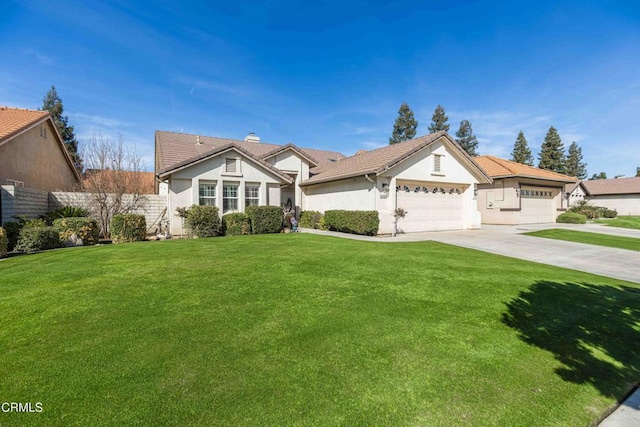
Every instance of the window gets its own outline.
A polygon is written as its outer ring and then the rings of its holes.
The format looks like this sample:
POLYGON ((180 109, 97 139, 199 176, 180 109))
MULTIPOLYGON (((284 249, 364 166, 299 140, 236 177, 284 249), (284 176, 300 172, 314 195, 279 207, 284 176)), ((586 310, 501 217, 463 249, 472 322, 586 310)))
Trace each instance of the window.
POLYGON ((238 210, 238 184, 230 184, 228 183, 223 185, 223 212, 236 211, 238 210))
POLYGON ((204 183, 200 182, 199 185, 199 205, 216 206, 216 183, 204 183))
POLYGON ((47 138, 46 127, 43 125, 41 125, 40 128, 40 133, 41 137, 45 139, 47 138))
POLYGON ((238 166, 237 168, 238 159, 232 158, 226 158, 225 161, 226 161, 225 165, 226 169, 226 173, 234 173, 232 174, 238 173, 238 166))
POLYGON ((444 156, 440 155, 436 155, 438 154, 434 155, 434 164, 433 168, 434 172, 438 173, 442 172, 441 167, 441 158, 444 156))
POLYGON ((245 184, 245 207, 252 206, 259 206, 259 188, 260 190, 259 184, 245 184))

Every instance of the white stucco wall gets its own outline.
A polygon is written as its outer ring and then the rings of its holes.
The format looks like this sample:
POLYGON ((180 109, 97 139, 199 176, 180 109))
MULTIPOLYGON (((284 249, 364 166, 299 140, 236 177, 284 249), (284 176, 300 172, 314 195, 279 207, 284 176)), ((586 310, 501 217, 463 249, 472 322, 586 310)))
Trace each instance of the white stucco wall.
POLYGON ((170 229, 172 234, 183 234, 181 218, 175 215, 176 208, 183 207, 188 207, 194 204, 199 204, 199 185, 201 181, 216 184, 216 205, 222 215, 223 213, 223 184, 228 183, 238 184, 238 212, 243 212, 245 207, 245 184, 258 184, 260 188, 259 205, 280 205, 280 200, 270 200, 270 192, 273 199, 273 191, 269 191, 269 188, 279 188, 281 180, 277 175, 272 173, 261 166, 235 152, 228 152, 176 172, 168 180, 169 193, 168 198, 168 209, 170 221, 170 229), (237 173, 226 173, 225 162, 226 158, 235 158, 239 160, 237 173))
POLYGON ((403 162, 377 177, 373 174, 368 176, 375 182, 370 182, 363 176, 303 187, 305 201, 304 210, 313 210, 322 212, 335 209, 354 210, 378 210, 380 221, 379 234, 391 234, 394 230, 394 220, 393 213, 397 206, 397 198, 396 187, 398 183, 410 181, 414 183, 452 185, 463 190, 463 223, 463 229, 480 228, 480 214, 477 209, 474 197, 474 184, 478 183, 478 178, 460 162, 460 155, 452 150, 446 145, 439 142, 412 156, 403 162), (433 154, 441 155, 441 172, 437 173, 433 170, 433 154), (384 191, 383 187, 388 184, 389 191, 384 191))
POLYGON ((581 186, 579 184, 569 195, 569 201, 568 199, 569 206, 573 206, 585 198, 585 193, 581 186))
POLYGON ((567 202, 563 200, 564 194, 564 183, 542 180, 519 178, 506 178, 504 179, 496 178, 493 184, 486 184, 478 186, 478 208, 481 212, 483 224, 514 225, 520 224, 525 221, 524 217, 527 217, 526 222, 535 221, 531 219, 530 215, 523 214, 520 196, 521 187, 532 188, 538 188, 545 190, 551 191, 555 194, 549 202, 554 213, 554 217, 562 213, 562 209, 567 209, 567 202))
POLYGON ((619 215, 640 215, 640 194, 633 195, 610 195, 588 196, 585 198, 591 205, 604 207, 617 211, 619 215))
MULTIPOLYGON (((304 197, 302 189, 300 187, 300 183, 308 179, 309 177, 309 163, 300 157, 292 150, 285 150, 285 151, 267 159, 267 162, 283 172, 286 173, 295 178, 295 181, 292 187, 293 195, 292 201, 297 208, 298 215, 302 209, 307 209, 303 206, 304 202, 304 197)), ((291 195, 282 193, 282 203, 286 203, 287 199, 291 195)))

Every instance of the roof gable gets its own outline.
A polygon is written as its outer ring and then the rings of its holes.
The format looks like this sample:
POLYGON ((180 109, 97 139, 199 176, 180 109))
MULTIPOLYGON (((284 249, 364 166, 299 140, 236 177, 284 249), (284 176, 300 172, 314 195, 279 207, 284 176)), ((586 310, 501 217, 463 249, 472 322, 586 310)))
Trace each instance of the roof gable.
POLYGON ((489 155, 475 157, 476 162, 493 178, 522 177, 564 182, 576 182, 577 178, 554 172, 534 167, 489 155))
POLYGON ((314 166, 318 166, 318 161, 311 156, 304 152, 293 144, 289 143, 261 156, 262 159, 265 160, 278 155, 286 151, 291 151, 303 159, 307 161, 310 165, 314 166))
POLYGON ((0 106, 0 145, 7 143, 18 136, 45 122, 49 121, 63 155, 78 182, 82 180, 79 172, 76 168, 59 132, 49 112, 48 111, 13 108, 4 106, 0 106))
POLYGON ((293 144, 279 145, 260 142, 243 141, 231 139, 162 131, 156 131, 155 136, 155 167, 157 173, 172 166, 232 143, 250 153, 253 157, 262 159, 284 150, 284 146, 292 149, 315 163, 316 167, 320 167, 332 159, 338 159, 346 157, 338 152, 297 147, 293 144))
POLYGON ((263 160, 255 156, 242 147, 238 146, 235 142, 231 142, 231 143, 218 147, 175 164, 158 172, 158 176, 162 178, 166 177, 174 173, 194 165, 213 158, 230 151, 234 151, 255 164, 277 176, 282 180, 287 183, 293 182, 292 178, 266 162, 263 160))
POLYGON ((300 185, 308 185, 337 180, 365 174, 374 174, 379 175, 405 161, 415 154, 432 145, 437 141, 441 141, 450 145, 478 175, 483 177, 487 182, 491 182, 491 178, 475 162, 446 132, 438 132, 366 152, 360 152, 355 155, 325 166, 315 175, 300 185))

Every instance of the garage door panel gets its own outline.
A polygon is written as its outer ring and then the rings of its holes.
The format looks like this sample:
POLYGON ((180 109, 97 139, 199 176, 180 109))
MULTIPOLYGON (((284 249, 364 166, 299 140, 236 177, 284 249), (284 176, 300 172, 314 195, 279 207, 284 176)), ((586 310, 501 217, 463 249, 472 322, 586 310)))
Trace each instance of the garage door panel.
POLYGON ((461 189, 452 185, 442 184, 434 194, 432 187, 426 187, 429 191, 425 192, 421 186, 419 191, 397 191, 397 206, 407 211, 407 215, 398 221, 398 229, 402 232, 412 232, 463 229, 464 201, 461 189), (450 188, 454 188, 453 192, 449 193, 450 188), (440 188, 444 189, 444 193, 440 192, 440 188))
POLYGON ((521 196, 521 203, 520 224, 546 223, 555 222, 556 214, 555 198, 558 194, 558 190, 554 189, 537 187, 522 187, 520 192, 521 196))

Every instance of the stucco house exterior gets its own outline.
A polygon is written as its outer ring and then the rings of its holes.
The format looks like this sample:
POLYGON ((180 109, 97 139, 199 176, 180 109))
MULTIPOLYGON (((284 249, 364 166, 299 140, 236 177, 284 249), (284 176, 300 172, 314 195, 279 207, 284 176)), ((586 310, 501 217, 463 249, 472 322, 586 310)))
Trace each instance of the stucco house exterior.
POLYGON ((49 191, 72 190, 80 184, 81 178, 79 173, 76 169, 50 114, 46 111, 41 111, 6 107, 0 105, 0 185, 14 185, 33 189, 49 191))
POLYGON ((581 200, 587 200, 592 205, 605 207, 612 210, 616 210, 619 215, 640 215, 640 177, 631 177, 627 178, 622 178, 598 180, 588 180, 580 181, 569 193, 569 198, 570 206, 581 200))
POLYGON ((348 157, 336 152, 302 148, 293 144, 279 145, 261 143, 257 136, 249 134, 244 141, 156 131, 156 174, 161 184, 167 187, 170 230, 172 234, 182 234, 182 222, 174 215, 176 208, 199 204, 216 205, 222 214, 230 212, 243 212, 248 205, 291 205, 297 213, 306 210, 326 211, 332 209, 377 210, 381 221, 379 234, 393 233, 393 211, 399 206, 409 212, 398 224, 400 232, 475 228, 480 226, 480 215, 476 207, 475 189, 478 184, 489 184, 492 180, 477 163, 444 131, 348 157))
POLYGON ((493 180, 492 184, 483 184, 478 187, 478 207, 482 214, 482 224, 496 224, 511 225, 555 222, 558 215, 567 209, 568 205, 566 198, 565 185, 577 183, 576 178, 526 165, 492 156, 487 155, 475 157, 476 162, 490 175, 493 180))

